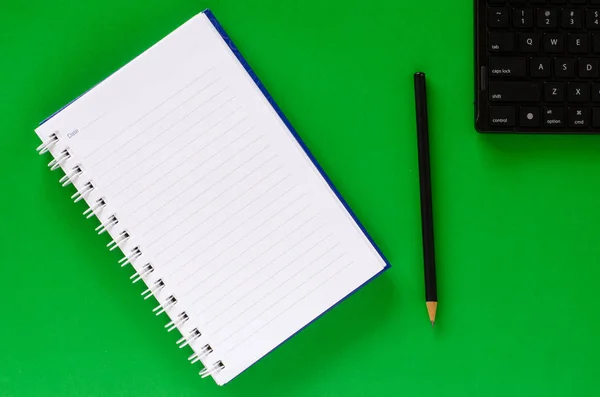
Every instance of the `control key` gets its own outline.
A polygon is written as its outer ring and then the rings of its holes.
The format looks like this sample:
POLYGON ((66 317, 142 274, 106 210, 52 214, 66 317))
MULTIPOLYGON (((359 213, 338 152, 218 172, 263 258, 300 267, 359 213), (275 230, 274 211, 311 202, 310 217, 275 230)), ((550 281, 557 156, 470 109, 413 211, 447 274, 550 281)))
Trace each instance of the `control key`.
POLYGON ((509 106, 489 106, 489 118, 491 126, 502 127, 514 127, 516 123, 516 111, 515 107, 509 106))

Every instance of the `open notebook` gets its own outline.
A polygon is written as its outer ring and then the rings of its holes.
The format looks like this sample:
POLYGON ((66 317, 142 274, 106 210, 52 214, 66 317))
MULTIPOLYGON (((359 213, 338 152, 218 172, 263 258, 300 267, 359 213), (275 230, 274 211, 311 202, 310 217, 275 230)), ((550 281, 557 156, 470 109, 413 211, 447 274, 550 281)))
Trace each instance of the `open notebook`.
POLYGON ((132 280, 147 283, 146 298, 153 296, 160 302, 154 312, 168 314, 167 329, 181 332, 179 345, 193 348, 192 362, 202 361, 202 376, 212 376, 218 384, 226 383, 376 275, 389 266, 364 231, 209 10, 194 17, 85 94, 46 120, 36 131, 43 143, 37 150, 52 153, 51 169, 63 168, 62 184, 75 184, 74 201, 85 200, 90 208, 84 214, 99 218, 98 233, 108 232, 112 236, 111 249, 120 248, 125 255, 119 263, 135 268, 132 280))

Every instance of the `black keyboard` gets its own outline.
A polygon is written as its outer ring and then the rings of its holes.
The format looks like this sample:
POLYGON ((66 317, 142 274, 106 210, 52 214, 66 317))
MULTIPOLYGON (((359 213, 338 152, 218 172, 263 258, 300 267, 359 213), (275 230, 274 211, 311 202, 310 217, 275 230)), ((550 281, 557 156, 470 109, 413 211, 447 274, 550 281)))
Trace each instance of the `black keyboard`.
POLYGON ((600 0, 475 0, 476 46, 476 129, 482 132, 600 133, 600 0))

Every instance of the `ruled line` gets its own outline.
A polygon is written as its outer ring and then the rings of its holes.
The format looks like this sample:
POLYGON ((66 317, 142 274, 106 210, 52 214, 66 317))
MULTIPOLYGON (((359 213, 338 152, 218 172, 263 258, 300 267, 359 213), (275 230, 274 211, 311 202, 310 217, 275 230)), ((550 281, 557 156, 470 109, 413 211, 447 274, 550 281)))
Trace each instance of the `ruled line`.
MULTIPOLYGON (((234 125, 186 158, 180 161, 165 174, 154 180, 143 189, 136 192, 136 196, 139 196, 153 186, 157 181, 162 179, 176 170, 180 168, 181 164, 185 163, 192 158, 198 155, 202 151, 237 127, 250 116, 246 116, 234 125)), ((211 159, 220 154, 220 150, 207 158, 187 173, 165 188, 161 190, 161 192, 148 200, 143 205, 138 205, 136 210, 132 214, 132 215, 138 212, 146 204, 170 188, 211 159)), ((168 155, 167 158, 148 171, 132 183, 128 185, 120 191, 114 194, 117 197, 129 189, 143 178, 150 174, 155 169, 173 157, 168 155)), ((230 145, 236 142, 256 127, 252 126, 228 144, 230 145)), ((212 128, 205 131, 193 140, 183 146, 187 146, 193 142, 205 136, 212 128)), ((130 199, 123 203, 123 206, 132 200, 130 199)))
MULTIPOLYGON (((213 99, 213 97, 198 106, 164 130, 160 131, 151 139, 140 146, 133 152, 124 157, 121 161, 112 165, 109 169, 104 172, 100 178, 102 178, 106 175, 110 175, 112 170, 126 161, 133 157, 133 155, 139 152, 155 140, 162 136, 168 131, 170 130, 213 99)), ((205 120, 233 100, 236 96, 233 96, 205 115, 199 120, 191 126, 172 138, 166 145, 164 145, 159 149, 153 152, 143 160, 136 163, 138 165, 144 162, 159 150, 161 150, 166 146, 173 142, 182 135, 201 122, 205 120)), ((108 186, 112 185, 116 180, 106 185, 108 186)), ((215 97, 221 93, 220 91, 215 97)), ((241 109, 241 106, 237 109, 241 109)))
MULTIPOLYGON (((219 343, 223 343, 245 327, 259 319, 262 315, 266 313, 273 307, 295 292, 304 285, 315 278, 318 275, 329 268, 333 264, 347 254, 344 252, 326 265, 321 268, 318 272, 314 274, 295 288, 292 289, 280 299, 276 301, 254 317, 251 321, 244 324, 231 333, 223 339, 221 339, 219 343)), ((240 317, 257 304, 264 301, 262 300, 278 289, 302 271, 312 265, 326 254, 336 247, 334 246, 324 254, 289 278, 259 300, 234 317, 220 328, 212 333, 216 335, 227 326, 240 317)), ((230 308, 225 308, 221 314, 227 311, 230 308)), ((209 324, 210 322, 205 323, 209 324)))
MULTIPOLYGON (((300 298, 282 310, 275 316, 265 324, 256 330, 248 336, 240 341, 232 347, 226 351, 222 353, 223 355, 227 354, 232 351, 262 330, 269 325, 283 314, 289 311, 293 307, 299 303, 311 294, 316 290, 331 280, 349 267, 354 264, 354 262, 350 262, 337 271, 331 276, 326 279, 315 287, 307 292, 300 298)), ((218 343, 223 343, 230 338, 236 334, 234 333, 227 338, 218 343)), ((306 282, 302 283, 299 287, 305 284, 308 280, 306 282)))
POLYGON ((106 111, 98 117, 87 124, 84 127, 80 128, 80 131, 82 131, 90 127, 105 116, 110 112, 106 111))
MULTIPOLYGON (((215 245, 219 242, 226 238, 250 220, 267 208, 269 206, 265 206, 243 222, 223 236, 206 249, 203 251, 206 252, 211 247, 215 245)), ((222 266, 215 272, 214 272, 199 283, 194 286, 186 292, 182 293, 185 295, 189 292, 193 290, 203 283, 211 277, 222 270, 229 265, 236 259, 240 256, 239 255, 232 260, 231 260, 222 266)), ((307 194, 303 193, 298 197, 291 201, 293 202, 286 204, 288 206, 298 201, 307 194)), ((274 215, 266 221, 261 225, 259 227, 263 225, 285 210, 285 206, 281 211, 274 215)), ((252 245, 255 246, 259 243, 263 241, 268 235, 252 245)), ((188 281, 187 279, 174 285, 178 286, 188 281)), ((286 222, 282 222, 281 227, 286 222)), ((293 216, 289 219, 291 219, 295 216, 293 216)), ((285 193, 281 195, 282 197, 285 193)), ((255 231, 258 227, 254 229, 255 231)), ((244 253, 248 251, 247 249, 244 253)), ((251 233, 246 234, 250 235, 251 233)))
POLYGON ((212 71, 215 67, 212 67, 185 86, 177 91, 158 105, 146 113, 138 119, 131 124, 126 127, 116 134, 106 142, 99 146, 87 156, 88 159, 113 140, 132 127, 152 113, 187 88, 212 71))
MULTIPOLYGON (((199 224, 194 225, 194 227, 181 236, 177 240, 161 250, 161 251, 155 254, 156 258, 160 257, 161 254, 202 225, 209 220, 220 213, 223 209, 228 208, 233 203, 238 200, 265 180, 280 169, 280 167, 278 167, 253 185, 243 193, 237 196, 232 200, 223 206, 217 211, 211 213, 208 217, 203 219, 199 224)), ((257 197, 253 199, 240 209, 218 225, 213 227, 205 234, 197 238, 196 242, 201 240, 207 235, 212 233, 221 226, 227 222, 275 188, 288 178, 292 174, 289 174, 273 185, 267 190, 262 193, 257 197)), ((178 255, 195 244, 194 242, 176 255, 178 255)), ((196 214, 208 205, 208 204, 196 211, 196 214)), ((148 245, 152 245, 160 239, 156 239, 148 245)), ((294 186, 284 193, 285 194, 294 189, 294 186)), ((283 196, 283 195, 269 203, 271 204, 275 201, 283 196)), ((179 226, 181 223, 171 229, 170 231, 179 226)))
MULTIPOLYGON (((184 205, 179 207, 180 208, 166 217, 168 218, 184 209, 186 209, 190 202, 195 200, 209 191, 215 186, 223 181, 236 171, 261 153, 269 148, 269 144, 260 151, 256 153, 250 158, 248 159, 215 183, 190 200, 184 205)), ((137 227, 155 214, 180 196, 176 195, 172 199, 168 201, 160 207, 144 218, 136 223, 132 228, 137 227)), ((238 153, 245 149, 260 139, 262 137, 258 137, 248 145, 238 152, 238 153)), ((211 172, 207 173, 201 178, 195 182, 193 186, 206 177, 211 175, 211 172)), ((226 161, 220 165, 213 170, 213 171, 217 169, 225 163, 226 161)), ((274 154, 268 161, 276 157, 274 154)), ((144 236, 148 234, 149 233, 144 233, 144 236)), ((263 166, 266 162, 260 165, 263 166)), ((233 184, 230 188, 234 186, 233 184)))
MULTIPOLYGON (((228 297, 231 293, 244 284, 261 273, 265 269, 274 263, 280 258, 290 251, 284 248, 284 251, 270 261, 265 264, 260 268, 251 276, 243 280, 228 291, 225 295, 221 296, 216 300, 220 301, 228 297)), ((285 240, 292 234, 299 230, 300 228, 308 223, 307 221, 280 240, 275 244, 264 251, 237 271, 242 271, 253 262, 275 246, 285 240)), ((296 261, 314 248, 333 235, 333 233, 331 233, 305 250, 296 258, 292 261, 288 263, 288 265, 296 261)), ((295 247, 309 238, 314 236, 315 233, 325 225, 321 223, 321 225, 300 239, 293 244, 295 247)), ((192 304, 195 304, 221 287, 220 286, 207 292, 203 295, 197 298, 192 304)), ((212 304, 204 305, 204 309, 194 314, 193 316, 200 316, 212 308, 212 304)))
MULTIPOLYGON (((232 244, 218 254, 202 266, 198 268, 191 274, 187 277, 190 277, 197 273, 203 269, 234 246, 249 236, 255 231, 262 227, 262 226, 285 210, 287 208, 284 208, 269 218, 232 244)), ((300 214, 311 206, 309 204, 296 213, 286 220, 286 221, 276 228, 271 230, 269 233, 256 243, 240 253, 239 255, 232 259, 229 263, 238 258, 254 247, 259 243, 272 234, 281 228, 284 224, 300 214)), ((204 250, 178 269, 175 271, 178 271, 185 266, 186 266, 207 250, 204 250)), ((206 249, 212 248, 213 244, 206 249)), ((184 283, 179 283, 176 285, 180 285, 184 283)))

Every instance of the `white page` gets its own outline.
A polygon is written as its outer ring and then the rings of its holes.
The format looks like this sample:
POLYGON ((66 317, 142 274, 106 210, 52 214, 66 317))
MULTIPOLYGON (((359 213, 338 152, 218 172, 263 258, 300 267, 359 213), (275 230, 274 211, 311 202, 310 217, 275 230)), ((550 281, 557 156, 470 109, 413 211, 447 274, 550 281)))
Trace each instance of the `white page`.
POLYGON ((125 230, 132 237, 120 246, 127 256, 137 247, 143 254, 132 263, 138 271, 149 262, 155 270, 144 281, 151 287, 159 278, 166 285, 155 295, 162 304, 172 295, 178 302, 167 311, 174 321, 184 312, 189 319, 178 327, 184 336, 197 328, 203 335, 190 344, 196 352, 208 343, 213 351, 201 360, 208 368, 220 360, 225 367, 213 375, 218 384, 226 383, 380 271, 386 265, 204 13, 199 14, 35 130, 43 141, 56 131, 61 138, 51 151, 56 157, 66 148, 72 156, 62 165, 67 173, 78 164, 85 171, 74 183, 81 191, 90 180, 95 188, 85 199, 91 206, 101 197, 108 205, 97 214, 102 222, 114 214, 120 222, 108 231, 115 237, 125 230))

